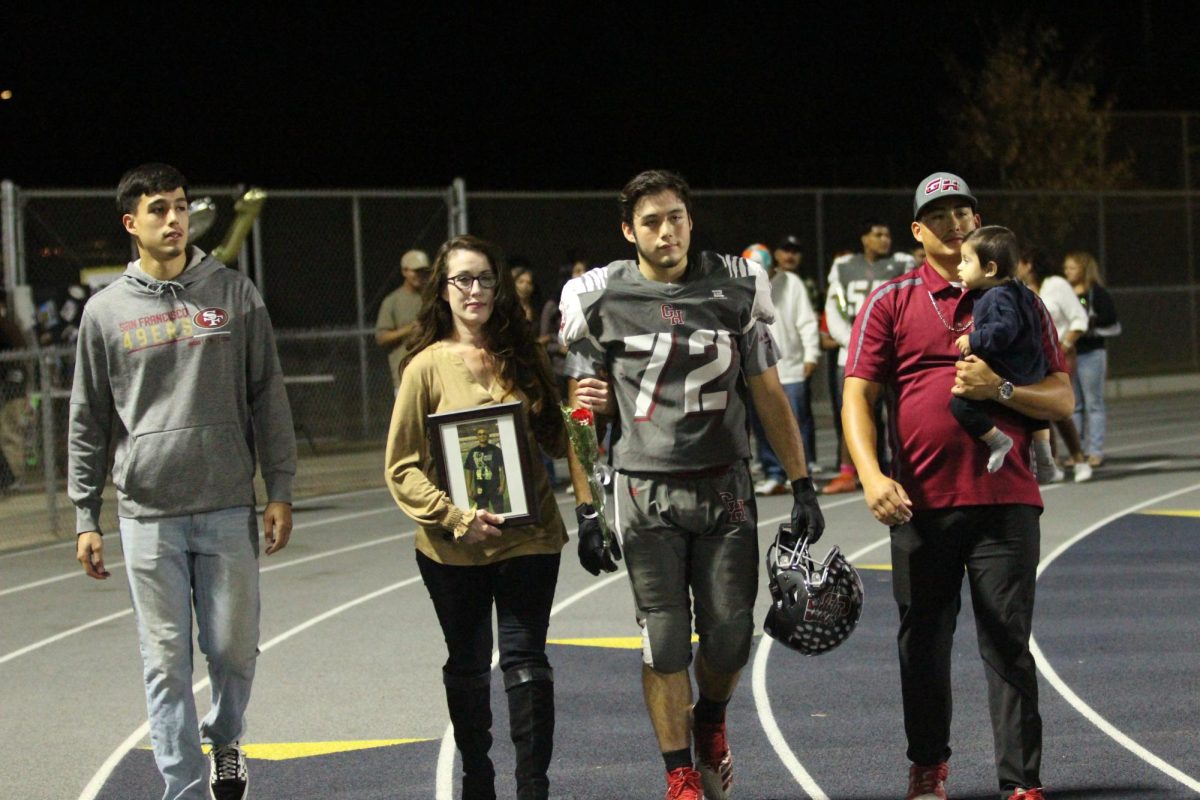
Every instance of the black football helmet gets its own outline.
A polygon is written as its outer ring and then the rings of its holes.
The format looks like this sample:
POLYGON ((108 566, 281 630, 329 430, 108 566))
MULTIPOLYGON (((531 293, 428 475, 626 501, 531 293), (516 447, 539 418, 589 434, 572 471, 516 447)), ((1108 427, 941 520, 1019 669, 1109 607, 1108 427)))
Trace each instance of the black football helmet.
POLYGON ((780 524, 775 541, 768 549, 766 562, 772 603, 764 623, 765 632, 780 643, 805 655, 818 655, 836 647, 849 637, 861 617, 864 599, 863 585, 857 571, 842 555, 838 547, 833 547, 819 564, 809 555, 807 539, 795 540, 790 524, 780 524))

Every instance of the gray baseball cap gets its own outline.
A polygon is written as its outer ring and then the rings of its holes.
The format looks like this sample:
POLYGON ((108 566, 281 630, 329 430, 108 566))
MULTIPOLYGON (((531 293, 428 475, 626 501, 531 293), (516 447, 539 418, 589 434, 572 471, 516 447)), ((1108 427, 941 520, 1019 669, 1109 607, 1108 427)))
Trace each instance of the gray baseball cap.
POLYGON ((915 192, 913 218, 918 219, 922 209, 930 203, 946 197, 964 197, 973 209, 977 208, 977 199, 971 194, 967 183, 960 177, 954 174, 946 172, 935 172, 924 179, 918 186, 915 192))

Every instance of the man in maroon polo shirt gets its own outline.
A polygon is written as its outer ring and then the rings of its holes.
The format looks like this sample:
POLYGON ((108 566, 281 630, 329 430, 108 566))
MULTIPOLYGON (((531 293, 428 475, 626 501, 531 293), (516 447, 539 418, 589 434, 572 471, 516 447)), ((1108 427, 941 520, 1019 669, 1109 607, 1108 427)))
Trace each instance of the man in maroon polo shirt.
POLYGON ((963 360, 953 342, 971 327, 974 293, 963 293, 957 277, 962 242, 981 222, 975 199, 961 177, 937 172, 917 186, 912 233, 927 253, 923 265, 878 287, 866 301, 852 328, 845 373, 843 426, 871 513, 891 530, 894 592, 901 618, 898 640, 910 775, 907 800, 946 800, 951 712, 950 657, 963 573, 968 575, 987 683, 1001 798, 1040 800, 1041 735, 1035 664, 1029 650, 1036 568, 1039 560, 1041 496, 1029 462, 1031 435, 1021 415, 1045 420, 1069 416, 1073 403, 1068 373, 1044 307, 1043 346, 1050 372, 1039 384, 1013 387, 973 355, 963 360), (957 423, 947 407, 951 394, 996 402, 992 419, 1015 443, 1004 464, 994 475, 987 472, 987 454, 957 423), (892 476, 883 475, 876 454, 873 403, 886 388, 891 422, 892 476))

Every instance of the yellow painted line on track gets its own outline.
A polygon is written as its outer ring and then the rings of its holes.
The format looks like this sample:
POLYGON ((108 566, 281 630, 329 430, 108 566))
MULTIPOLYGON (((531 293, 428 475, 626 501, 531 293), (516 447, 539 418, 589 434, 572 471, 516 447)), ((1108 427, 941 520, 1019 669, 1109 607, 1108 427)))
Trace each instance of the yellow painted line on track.
POLYGON ((889 563, 880 563, 878 564, 856 564, 854 565, 857 570, 892 571, 892 565, 889 563))
MULTIPOLYGON (((429 741, 434 739, 427 737, 419 738, 349 741, 301 742, 297 743, 265 743, 244 745, 243 750, 247 758, 261 760, 282 761, 347 752, 429 741)), ((208 754, 210 747, 205 744, 202 749, 208 754)), ((147 746, 139 749, 150 750, 147 746)))
POLYGON ((1139 513, 1146 515, 1153 515, 1192 518, 1200 518, 1200 510, 1171 510, 1162 510, 1144 511, 1139 513))
MULTIPOLYGON (((614 649, 626 649, 637 650, 642 648, 642 639, 639 635, 632 637, 608 637, 586 638, 554 639, 548 639, 547 644, 571 646, 609 648, 614 649)), ((691 643, 698 643, 698 636, 693 634, 691 643)))

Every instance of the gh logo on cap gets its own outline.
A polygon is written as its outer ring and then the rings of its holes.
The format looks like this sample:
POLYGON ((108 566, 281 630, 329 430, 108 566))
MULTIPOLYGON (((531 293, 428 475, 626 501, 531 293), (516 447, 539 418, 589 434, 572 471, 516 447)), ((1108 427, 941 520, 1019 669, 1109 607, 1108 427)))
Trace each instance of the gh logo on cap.
POLYGON ((960 191, 959 181, 955 179, 939 177, 928 182, 925 187, 924 194, 927 195, 942 191, 960 191))

